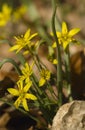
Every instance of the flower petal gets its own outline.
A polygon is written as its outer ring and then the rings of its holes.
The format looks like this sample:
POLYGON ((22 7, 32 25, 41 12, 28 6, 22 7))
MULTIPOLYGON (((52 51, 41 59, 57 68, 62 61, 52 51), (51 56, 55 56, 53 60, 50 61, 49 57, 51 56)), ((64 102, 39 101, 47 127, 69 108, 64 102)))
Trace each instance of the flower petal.
POLYGON ((62 25, 62 34, 67 34, 68 31, 67 26, 65 22, 63 22, 62 25))
POLYGON ((23 88, 23 80, 20 79, 17 83, 19 91, 20 90, 24 89, 23 88))
POLYGON ((8 92, 14 96, 19 96, 19 91, 17 89, 11 88, 6 89, 8 90, 8 92))
POLYGON ((56 48, 57 46, 56 42, 55 41, 52 45, 52 48, 56 48))
POLYGON ((68 45, 70 43, 68 41, 64 41, 63 43, 63 47, 65 50, 68 45))
POLYGON ((60 38, 62 36, 61 32, 56 32, 58 38, 60 38))
POLYGON ((28 111, 29 111, 29 110, 26 99, 23 99, 22 104, 25 110, 28 111))
POLYGON ((32 30, 28 29, 25 34, 24 37, 26 39, 28 39, 30 36, 30 31, 32 30))
POLYGON ((81 30, 79 28, 75 28, 75 29, 70 30, 68 34, 68 36, 72 37, 73 36, 79 32, 81 30))
POLYGON ((39 34, 37 33, 32 34, 29 38, 29 40, 30 40, 39 34))
POLYGON ((26 93, 25 96, 25 98, 33 100, 36 100, 38 98, 32 94, 30 94, 26 93))
POLYGON ((44 85, 46 81, 44 78, 41 78, 39 82, 39 85, 40 87, 44 85))
POLYGON ((27 92, 31 86, 32 85, 32 81, 30 79, 29 81, 25 86, 23 89, 24 89, 24 92, 27 92))
POLYGON ((17 97, 19 98, 15 101, 14 105, 17 109, 18 108, 21 102, 21 97, 17 97))
POLYGON ((25 55, 29 54, 29 51, 27 50, 23 52, 23 55, 25 55))
POLYGON ((14 51, 20 48, 20 45, 15 45, 8 50, 10 51, 14 51))

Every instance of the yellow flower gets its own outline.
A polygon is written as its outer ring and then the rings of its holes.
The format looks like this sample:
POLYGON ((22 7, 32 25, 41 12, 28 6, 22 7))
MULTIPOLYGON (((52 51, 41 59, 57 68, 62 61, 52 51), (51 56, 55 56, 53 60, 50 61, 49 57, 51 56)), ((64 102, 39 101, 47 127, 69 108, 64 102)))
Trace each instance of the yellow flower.
POLYGON ((70 42, 71 42, 76 40, 72 37, 80 31, 80 29, 79 28, 75 28, 69 31, 68 30, 67 26, 65 22, 63 22, 62 25, 62 32, 56 32, 57 34, 58 39, 60 44, 62 44, 64 49, 66 49, 66 48, 70 42))
POLYGON ((52 48, 56 48, 57 46, 56 42, 55 41, 52 45, 52 48))
POLYGON ((35 33, 31 35, 30 36, 30 31, 32 30, 28 29, 25 34, 20 36, 21 37, 15 37, 16 40, 16 44, 18 45, 14 45, 14 46, 10 48, 10 51, 15 51, 15 49, 17 54, 21 49, 22 49, 26 47, 28 47, 29 48, 31 44, 31 40, 38 34, 36 33, 35 33))
POLYGON ((55 65, 57 65, 58 62, 57 59, 53 59, 52 63, 55 65))
POLYGON ((0 13, 0 26, 5 26, 10 19, 11 15, 12 8, 11 10, 10 6, 9 8, 7 4, 4 4, 2 7, 2 11, 0 13))
POLYGON ((57 65, 58 61, 59 60, 55 59, 54 55, 49 55, 48 59, 52 64, 57 65))
POLYGON ((39 80, 39 85, 40 87, 44 85, 46 82, 47 81, 50 79, 51 74, 49 70, 42 69, 40 73, 41 77, 40 82, 39 80))
POLYGON ((21 18, 26 12, 27 9, 26 6, 23 5, 21 6, 15 10, 15 12, 13 14, 14 18, 13 16, 14 19, 14 23, 15 22, 21 18))
POLYGON ((29 110, 27 102, 27 99, 30 100, 28 99, 35 100, 37 99, 36 96, 35 96, 32 94, 28 93, 28 91, 30 88, 32 84, 33 83, 29 81, 28 84, 27 83, 24 87, 23 85, 23 81, 19 80, 17 83, 18 89, 13 88, 9 88, 7 89, 9 93, 13 95, 13 96, 17 96, 18 97, 14 103, 15 107, 18 108, 22 103, 22 105, 27 112, 29 110))
POLYGON ((31 66, 27 63, 25 63, 25 65, 22 70, 22 75, 20 76, 20 80, 24 80, 26 84, 27 83, 28 83, 30 79, 29 79, 33 72, 32 67, 33 69, 34 61, 31 66))

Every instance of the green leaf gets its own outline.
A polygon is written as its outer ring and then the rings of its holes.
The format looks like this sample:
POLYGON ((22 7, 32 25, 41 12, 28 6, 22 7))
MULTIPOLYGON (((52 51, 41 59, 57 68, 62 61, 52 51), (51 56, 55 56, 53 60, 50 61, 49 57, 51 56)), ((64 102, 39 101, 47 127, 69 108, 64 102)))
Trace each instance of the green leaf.
POLYGON ((21 75, 21 71, 19 67, 16 62, 12 59, 11 58, 7 58, 1 61, 0 62, 0 68, 6 63, 8 62, 12 64, 19 75, 21 75))

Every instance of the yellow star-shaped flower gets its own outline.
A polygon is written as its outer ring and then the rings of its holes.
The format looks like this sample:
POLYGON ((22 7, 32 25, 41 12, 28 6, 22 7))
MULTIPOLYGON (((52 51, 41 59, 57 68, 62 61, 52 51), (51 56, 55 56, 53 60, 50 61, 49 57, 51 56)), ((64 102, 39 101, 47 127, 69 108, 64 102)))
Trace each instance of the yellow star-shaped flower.
POLYGON ((70 42, 74 41, 75 39, 72 37, 80 31, 80 29, 79 28, 75 28, 69 31, 68 30, 67 26, 65 22, 63 22, 62 25, 62 32, 56 32, 58 39, 60 44, 62 44, 64 49, 66 49, 66 48, 70 42))
POLYGON ((21 103, 22 105, 27 112, 29 110, 27 102, 27 98, 28 100, 32 99, 30 100, 35 100, 38 98, 32 94, 28 93, 28 91, 30 88, 32 84, 32 82, 31 81, 27 82, 29 83, 24 86, 23 84, 23 80, 22 82, 21 80, 17 82, 18 88, 17 89, 13 88, 9 88, 7 89, 9 93, 13 95, 13 96, 17 96, 18 97, 14 103, 14 104, 17 109, 20 105, 21 103))
POLYGON ((16 45, 15 45, 9 49, 11 50, 9 51, 15 51, 15 49, 17 54, 19 51, 27 46, 29 48, 30 48, 31 42, 31 41, 37 34, 38 33, 31 34, 33 35, 30 34, 31 30, 29 29, 28 29, 25 34, 20 36, 21 37, 15 37, 16 41, 16 45))
POLYGON ((25 63, 25 65, 22 70, 22 75, 18 76, 21 78, 19 79, 25 81, 25 83, 28 83, 31 75, 32 75, 33 71, 32 69, 34 64, 34 62, 30 65, 27 63, 25 63))

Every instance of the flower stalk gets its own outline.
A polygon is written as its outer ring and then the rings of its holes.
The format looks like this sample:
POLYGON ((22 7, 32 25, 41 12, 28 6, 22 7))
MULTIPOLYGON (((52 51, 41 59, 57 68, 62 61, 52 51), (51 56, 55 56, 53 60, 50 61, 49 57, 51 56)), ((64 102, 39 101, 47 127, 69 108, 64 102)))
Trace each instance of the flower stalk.
POLYGON ((64 58, 65 62, 65 67, 66 71, 65 69, 66 73, 67 85, 67 90, 68 98, 69 102, 73 100, 72 96, 71 87, 71 73, 70 62, 70 58, 69 45, 68 45, 66 49, 65 56, 65 60, 64 58))
POLYGON ((62 104, 62 90, 63 86, 62 81, 62 69, 61 56, 60 47, 57 35, 56 34, 55 22, 56 10, 57 7, 56 0, 52 0, 53 8, 52 22, 52 29, 53 33, 57 46, 56 51, 57 49, 57 58, 58 62, 57 67, 57 80, 58 94, 58 100, 59 98, 58 104, 59 108, 62 104))

